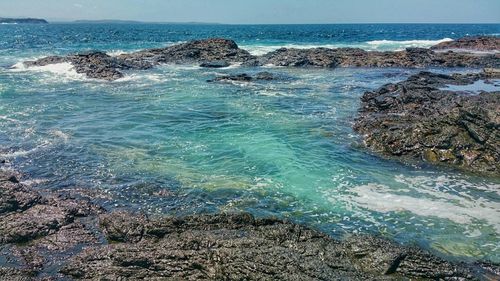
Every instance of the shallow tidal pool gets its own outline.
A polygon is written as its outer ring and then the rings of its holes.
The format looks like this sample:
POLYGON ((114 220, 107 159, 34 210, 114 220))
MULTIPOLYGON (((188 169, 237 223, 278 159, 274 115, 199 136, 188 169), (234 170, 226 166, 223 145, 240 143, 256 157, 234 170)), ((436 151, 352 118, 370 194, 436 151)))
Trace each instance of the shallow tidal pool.
POLYGON ((375 89, 386 83, 404 80, 417 71, 396 69, 347 69, 323 70, 272 68, 253 69, 237 68, 209 70, 191 66, 165 66, 149 71, 128 73, 126 77, 114 82, 104 82, 86 79, 75 73, 66 64, 34 69, 0 69, 0 157, 8 159, 10 167, 28 173, 27 184, 55 190, 72 189, 92 191, 99 202, 109 208, 127 208, 161 214, 185 214, 222 211, 248 211, 258 216, 277 216, 315 227, 337 237, 351 233, 375 233, 405 243, 412 243, 456 259, 488 259, 500 263, 500 181, 461 173, 452 170, 416 164, 405 164, 392 159, 385 159, 367 151, 360 144, 360 138, 351 129, 359 104, 359 99, 365 91, 375 89), (205 81, 218 75, 236 73, 253 73, 266 70, 277 75, 278 80, 249 83, 209 83, 205 81))

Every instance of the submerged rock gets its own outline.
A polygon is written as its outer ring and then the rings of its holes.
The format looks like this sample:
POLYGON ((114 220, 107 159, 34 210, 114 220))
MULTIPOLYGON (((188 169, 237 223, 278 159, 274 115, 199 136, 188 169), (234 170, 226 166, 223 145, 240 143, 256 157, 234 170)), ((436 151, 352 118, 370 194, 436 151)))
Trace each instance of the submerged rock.
POLYGON ((211 62, 205 62, 201 64, 200 63, 200 67, 211 68, 222 68, 230 66, 230 63, 226 61, 215 61, 211 62))
POLYGON ((439 50, 446 50, 461 49, 465 50, 488 51, 500 51, 500 37, 486 36, 476 36, 474 37, 466 37, 458 39, 453 41, 443 42, 432 47, 430 49, 439 50))
POLYGON ((498 266, 491 264, 453 264, 417 248, 404 246, 373 236, 352 236, 342 241, 338 241, 318 231, 278 219, 256 218, 248 213, 200 215, 181 217, 164 217, 150 218, 121 211, 109 213, 83 199, 76 199, 47 192, 43 195, 20 184, 15 175, 0 171, 0 189, 4 207, 0 217, 0 280, 120 280, 124 279, 223 280, 406 280, 410 279, 433 280, 475 280, 481 276, 497 277, 498 266))
POLYGON ((477 81, 492 78, 500 78, 497 71, 491 71, 478 74, 456 75, 451 76, 424 72, 411 76, 408 80, 395 84, 388 84, 375 91, 365 93, 362 99, 362 105, 354 129, 362 135, 365 143, 370 149, 394 156, 407 156, 437 164, 446 164, 469 171, 490 174, 500 176, 500 91, 471 93, 471 92, 448 90, 448 85, 469 85, 477 81))
POLYGON ((268 81, 277 79, 275 75, 269 72, 259 72, 254 75, 253 76, 245 73, 240 74, 228 75, 220 76, 213 79, 207 80, 207 82, 247 82, 259 80, 264 80, 268 81))

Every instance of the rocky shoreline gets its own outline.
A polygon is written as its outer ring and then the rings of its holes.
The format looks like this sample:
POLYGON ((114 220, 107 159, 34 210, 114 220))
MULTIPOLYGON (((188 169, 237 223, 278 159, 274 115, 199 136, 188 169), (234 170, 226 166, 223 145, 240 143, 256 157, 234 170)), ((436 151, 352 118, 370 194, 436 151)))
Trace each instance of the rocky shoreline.
POLYGON ((500 51, 500 39, 496 37, 470 37, 451 42, 446 45, 437 45, 434 49, 416 48, 408 48, 404 51, 386 52, 370 51, 354 48, 342 48, 336 49, 320 48, 304 49, 282 48, 261 56, 255 56, 242 49, 232 40, 216 38, 203 40, 198 40, 162 48, 145 50, 117 56, 111 56, 103 52, 96 51, 62 57, 58 56, 52 56, 33 61, 24 62, 25 66, 42 66, 60 63, 71 63, 77 72, 84 74, 89 78, 112 81, 124 77, 123 71, 132 70, 145 70, 160 64, 194 64, 211 68, 226 67, 236 63, 245 66, 261 66, 268 65, 294 67, 319 67, 326 68, 349 67, 397 67, 412 68, 435 67, 464 67, 481 68, 485 67, 500 68, 500 53, 487 53, 481 54, 465 51, 456 52, 451 50, 447 51, 440 51, 448 48, 469 50, 473 49, 495 51, 500 51))
POLYGON ((312 229, 274 218, 256 218, 246 213, 197 215, 185 217, 162 217, 150 218, 144 214, 133 214, 125 212, 109 212, 94 204, 91 199, 81 195, 34 190, 18 182, 20 175, 10 172, 0 171, 0 258, 0 280, 122 280, 126 279, 169 280, 469 280, 494 280, 500 276, 500 267, 487 263, 457 264, 446 261, 416 247, 400 245, 381 238, 367 235, 354 235, 340 241, 312 229))
POLYGON ((353 128, 363 136, 364 143, 372 150, 388 155, 423 160, 433 164, 444 164, 468 171, 496 176, 500 176, 500 91, 496 90, 491 92, 481 91, 474 92, 468 91, 462 86, 473 85, 478 82, 493 83, 491 79, 500 79, 499 70, 489 70, 475 74, 456 74, 451 76, 426 72, 422 72, 399 83, 386 85, 375 91, 366 92, 362 98, 361 110, 353 128))

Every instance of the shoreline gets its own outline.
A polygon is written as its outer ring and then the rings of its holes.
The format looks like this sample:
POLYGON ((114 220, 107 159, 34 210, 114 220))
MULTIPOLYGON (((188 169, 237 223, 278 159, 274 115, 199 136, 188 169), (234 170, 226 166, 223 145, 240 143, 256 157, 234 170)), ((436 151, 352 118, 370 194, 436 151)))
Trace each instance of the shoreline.
POLYGON ((92 198, 84 195, 53 192, 40 192, 19 183, 18 174, 0 171, 0 222, 0 252, 8 254, 0 264, 0 273, 6 278, 29 278, 34 281, 49 278, 71 278, 75 280, 83 280, 105 278, 180 278, 184 280, 235 278, 285 280, 324 279, 347 278, 351 280, 398 280, 406 278, 415 278, 425 280, 440 278, 470 280, 500 276, 500 266, 488 262, 462 263, 449 262, 413 246, 403 246, 385 239, 370 235, 353 235, 339 241, 310 228, 274 218, 256 218, 247 213, 222 213, 207 215, 202 214, 183 217, 150 217, 146 214, 133 214, 123 211, 107 211, 92 202, 92 198))

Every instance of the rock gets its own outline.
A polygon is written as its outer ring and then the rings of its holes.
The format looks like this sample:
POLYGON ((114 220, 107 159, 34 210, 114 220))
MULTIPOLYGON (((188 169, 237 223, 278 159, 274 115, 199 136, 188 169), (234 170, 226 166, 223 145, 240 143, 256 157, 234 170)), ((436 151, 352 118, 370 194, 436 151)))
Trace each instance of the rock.
POLYGON ((354 235, 342 241, 345 250, 345 254, 350 257, 359 268, 365 271, 383 275, 398 274, 409 277, 434 280, 461 277, 465 279, 474 279, 473 274, 466 268, 451 264, 424 251, 415 247, 404 247, 382 239, 373 236, 363 235, 354 235))
POLYGON ((200 67, 211 68, 222 68, 230 66, 230 63, 226 61, 213 61, 211 62, 205 62, 200 65, 200 67))
POLYGON ((275 80, 276 76, 269 72, 260 72, 252 76, 250 75, 245 73, 241 74, 227 75, 217 77, 213 79, 207 80, 207 82, 248 82, 258 80, 268 80, 266 81, 275 80))
POLYGON ((0 244, 13 243, 22 243, 27 242, 36 238, 42 237, 55 232, 63 226, 72 222, 72 217, 67 213, 53 206, 41 205, 36 205, 20 213, 13 213, 5 215, 0 218, 0 244))
POLYGON ((271 81, 269 80, 274 80, 276 79, 275 75, 269 72, 260 72, 256 74, 255 77, 256 80, 266 80, 271 81))
MULTIPOLYGON (((0 171, 0 250, 7 249, 0 259, 0 280, 39 280, 35 277, 45 270, 53 272, 65 262, 66 258, 81 250, 81 246, 98 243, 98 235, 88 223, 96 225, 94 217, 103 210, 84 199, 77 200, 49 193, 43 196, 20 183, 17 175, 10 172, 0 171), (8 261, 17 261, 12 264, 8 261)), ((50 280, 41 277, 40 280, 50 280)))
POLYGON ((339 66, 339 61, 338 50, 325 48, 303 49, 292 49, 282 48, 267 54, 266 54, 259 59, 261 65, 265 65, 269 64, 277 66, 309 67, 324 67, 333 68, 339 66))
POLYGON ((264 55, 259 58, 259 64, 264 65, 270 64, 278 66, 301 67, 320 67, 324 68, 347 67, 394 67, 417 68, 428 67, 432 66, 439 67, 500 67, 500 55, 496 54, 482 55, 466 53, 456 53, 452 52, 442 53, 437 53, 429 49, 417 48, 409 48, 403 51, 389 52, 365 51, 361 49, 349 48, 330 49, 326 48, 302 49, 290 49, 282 48, 264 55))
POLYGON ((144 227, 146 219, 144 216, 140 216, 134 217, 130 216, 130 214, 122 212, 116 212, 112 214, 106 214, 100 217, 100 225, 108 239, 108 240, 116 242, 133 242, 131 243, 139 242, 142 238, 144 234, 144 227))
POLYGON ((0 215, 11 212, 23 211, 42 201, 41 196, 35 193, 29 191, 19 184, 16 176, 8 173, 0 172, 0 184, 2 187, 0 190, 0 215))
POLYGON ((197 215, 182 217, 161 217, 149 218, 145 215, 128 213, 124 211, 107 213, 82 198, 76 199, 67 195, 49 192, 41 194, 11 179, 13 175, 7 172, 0 172, 0 191, 15 203, 16 208, 6 208, 0 215, 0 280, 135 280, 139 279, 154 280, 358 280, 476 280, 483 277, 494 278, 498 277, 498 265, 485 263, 471 264, 453 264, 417 248, 404 246, 376 237, 365 235, 352 236, 340 242, 318 231, 275 218, 255 218, 249 213, 197 215))
POLYGON ((393 52, 370 52, 355 48, 345 48, 333 49, 323 48, 301 49, 292 49, 282 48, 259 57, 253 56, 247 51, 239 48, 237 44, 232 40, 217 38, 198 40, 162 48, 144 50, 112 57, 102 52, 96 51, 63 57, 53 56, 40 59, 36 61, 26 61, 25 66, 42 66, 58 63, 71 63, 77 72, 84 74, 90 78, 101 79, 111 81, 121 78, 124 70, 142 70, 149 69, 159 64, 197 64, 202 66, 215 68, 226 67, 235 63, 250 67, 270 64, 278 66, 301 67, 321 67, 325 68, 346 67, 478 67, 500 68, 500 54, 479 54, 463 52, 435 52, 429 49, 417 48, 409 48, 403 51, 393 52))
POLYGON ((500 97, 499 92, 473 94, 465 92, 457 92, 446 90, 446 85, 466 85, 478 80, 490 78, 491 73, 486 73, 451 76, 426 72, 422 72, 399 83, 386 85, 375 91, 365 93, 361 100, 361 108, 354 129, 362 135, 365 143, 370 148, 388 155, 399 156, 406 156, 436 164, 445 164, 469 171, 495 175, 500 175, 500 97))
POLYGON ((34 280, 36 275, 36 271, 24 269, 20 269, 8 267, 0 267, 0 281, 30 281, 34 280))
POLYGON ((157 49, 150 49, 128 54, 117 56, 127 62, 133 62, 136 64, 147 61, 154 65, 167 63, 174 64, 203 64, 207 66, 211 66, 220 65, 224 61, 229 64, 234 63, 242 63, 248 61, 255 60, 254 56, 250 55, 247 51, 240 49, 234 41, 225 39, 213 38, 214 39, 197 40, 185 43, 157 49))
POLYGON ((51 64, 64 63, 71 63, 77 73, 85 74, 89 78, 101 79, 111 81, 124 77, 121 70, 136 69, 147 69, 152 67, 152 65, 145 62, 129 61, 112 57, 102 52, 95 51, 97 52, 91 52, 80 54, 72 55, 65 57, 49 57, 34 61, 29 61, 24 63, 27 67, 34 66, 43 66, 51 64))
MULTIPOLYGON (((400 280, 404 278, 441 279, 453 278, 465 280, 473 280, 472 271, 465 266, 457 266, 415 248, 404 247, 388 241, 370 236, 354 236, 340 243, 321 233, 301 226, 275 219, 257 219, 248 214, 228 214, 202 215, 179 218, 161 218, 152 220, 133 216, 126 220, 127 214, 107 215, 108 223, 126 229, 130 227, 129 220, 133 221, 133 229, 137 229, 137 222, 145 230, 141 239, 120 239, 125 242, 87 248, 67 264, 61 272, 75 279, 94 279, 127 277, 133 279, 152 279, 157 278, 191 280, 207 279, 212 280, 392 280, 400 280)), ((115 238, 115 232, 110 233, 115 238)))
POLYGON ((431 49, 436 50, 452 50, 461 49, 465 50, 488 51, 500 51, 500 37, 486 36, 476 36, 474 37, 466 37, 462 38, 452 41, 443 42, 431 47, 431 49))
POLYGON ((494 78, 499 79, 500 77, 500 69, 498 68, 487 68, 483 69, 483 72, 487 79, 488 78, 494 78))

